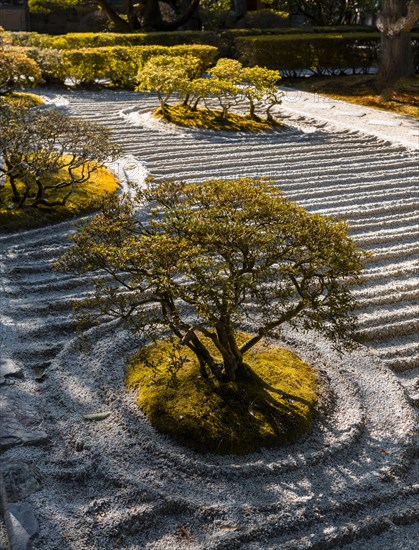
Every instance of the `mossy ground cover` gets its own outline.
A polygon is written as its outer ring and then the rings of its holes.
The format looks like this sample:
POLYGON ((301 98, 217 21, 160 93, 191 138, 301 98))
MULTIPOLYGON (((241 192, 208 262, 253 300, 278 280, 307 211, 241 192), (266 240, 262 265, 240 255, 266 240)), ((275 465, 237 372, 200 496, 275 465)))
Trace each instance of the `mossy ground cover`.
POLYGON ((273 122, 258 118, 254 119, 247 116, 232 113, 228 113, 226 118, 222 118, 222 112, 218 110, 212 110, 204 108, 191 109, 189 106, 177 105, 171 105, 166 107, 166 116, 164 119, 160 107, 153 112, 154 116, 159 119, 181 126, 190 128, 205 129, 220 131, 249 132, 263 132, 281 129, 285 129, 285 125, 275 121, 273 122))
MULTIPOLYGON (((109 169, 103 168, 98 168, 87 182, 80 185, 76 192, 71 195, 64 206, 46 207, 45 206, 16 208, 12 200, 11 186, 7 184, 0 188, 0 232, 8 232, 39 227, 91 212, 99 208, 101 202, 107 194, 116 192, 118 188, 118 181, 109 169)), ((52 200, 57 200, 67 191, 63 189, 48 197, 52 200)), ((61 179, 59 173, 51 176, 52 181, 61 179)), ((22 183, 17 186, 22 188, 22 183)))
POLYGON ((376 77, 369 75, 356 75, 354 76, 324 77, 313 77, 301 79, 285 79, 281 82, 286 85, 291 85, 301 90, 324 95, 336 99, 348 101, 348 102, 389 111, 399 114, 419 118, 419 76, 402 79, 396 83, 394 92, 390 101, 382 101, 377 90, 377 84, 376 77))
POLYGON ((18 104, 23 107, 30 108, 42 105, 46 102, 39 96, 35 94, 24 92, 11 92, 9 93, 0 94, 0 108, 2 103, 3 102, 9 104, 18 104))
POLYGON ((174 438, 177 442, 200 452, 208 452, 220 454, 247 454, 258 450, 263 447, 273 447, 294 442, 311 427, 317 402, 317 377, 314 369, 288 350, 261 342, 246 354, 246 363, 251 369, 245 379, 235 382, 207 381, 200 377, 198 365, 194 355, 188 348, 181 348, 180 354, 173 354, 173 345, 169 339, 160 341, 144 348, 131 358, 126 373, 126 385, 128 389, 137 391, 137 403, 155 429, 174 438))

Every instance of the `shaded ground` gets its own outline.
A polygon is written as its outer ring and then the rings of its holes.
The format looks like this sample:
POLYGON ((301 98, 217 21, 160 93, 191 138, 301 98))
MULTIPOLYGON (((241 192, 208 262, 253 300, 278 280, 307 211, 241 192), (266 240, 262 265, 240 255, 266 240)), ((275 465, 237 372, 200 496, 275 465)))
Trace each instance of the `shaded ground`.
POLYGON ((294 78, 284 79, 281 83, 305 91, 322 94, 335 99, 343 100, 360 105, 386 110, 399 114, 411 116, 419 118, 419 76, 400 80, 396 85, 391 101, 387 102, 382 101, 376 87, 376 77, 369 75, 356 75, 354 76, 324 77, 294 78))

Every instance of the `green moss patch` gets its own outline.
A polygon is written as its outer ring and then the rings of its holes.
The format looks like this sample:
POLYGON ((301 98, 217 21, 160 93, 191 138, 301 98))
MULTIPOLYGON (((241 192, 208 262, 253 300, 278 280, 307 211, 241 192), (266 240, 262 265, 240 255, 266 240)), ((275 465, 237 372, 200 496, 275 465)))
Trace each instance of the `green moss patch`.
POLYGON ((22 107, 30 108, 42 105, 46 102, 39 96, 35 94, 24 92, 11 92, 1 95, 0 96, 0 107, 2 102, 9 104, 18 104, 22 107))
POLYGON ((252 118, 237 114, 229 113, 226 118, 222 118, 222 112, 217 110, 211 110, 203 108, 192 109, 188 106, 184 106, 180 105, 166 106, 166 117, 163 117, 161 108, 156 109, 153 114, 157 118, 170 123, 189 128, 206 129, 220 131, 228 131, 263 132, 282 129, 286 129, 285 125, 275 121, 271 122, 266 120, 252 118))
POLYGON ((317 377, 313 368, 305 363, 289 350, 261 343, 248 352, 245 357, 250 370, 246 379, 234 382, 207 381, 200 377, 198 365, 193 353, 186 347, 176 352, 172 340, 163 340, 144 348, 131 358, 126 373, 126 389, 137 391, 137 403, 155 429, 174 438, 177 442, 200 452, 223 454, 247 454, 258 450, 263 447, 273 447, 294 442, 311 427, 317 401, 317 377))
MULTIPOLYGON (((39 227, 91 212, 98 209, 103 199, 107 194, 116 192, 118 188, 118 181, 109 169, 103 168, 98 168, 87 182, 80 185, 76 192, 71 195, 64 206, 47 207, 45 206, 17 208, 13 201, 12 190, 7 182, 0 190, 0 231, 8 232, 39 227)), ((48 196, 52 200, 57 200, 66 193, 66 188, 48 196)), ((60 174, 51 175, 51 182, 61 180, 60 174)))

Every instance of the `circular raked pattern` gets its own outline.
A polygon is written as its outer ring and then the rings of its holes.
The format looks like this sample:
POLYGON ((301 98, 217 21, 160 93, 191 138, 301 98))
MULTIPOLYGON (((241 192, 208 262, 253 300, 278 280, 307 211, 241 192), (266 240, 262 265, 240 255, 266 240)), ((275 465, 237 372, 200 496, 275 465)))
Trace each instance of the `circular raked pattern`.
POLYGON ((116 326, 103 326, 90 330, 88 341, 77 339, 71 306, 91 291, 91 279, 52 272, 50 266, 68 244, 69 223, 2 238, 3 322, 8 334, 8 353, 25 367, 26 378, 0 390, 37 409, 41 426, 51 438, 48 445, 9 448, 5 457, 35 463, 43 477, 43 488, 25 499, 34 508, 41 527, 34 549, 186 549, 366 548, 416 548, 414 524, 418 516, 414 461, 415 413, 409 401, 414 401, 418 348, 414 341, 415 301, 417 297, 417 234, 415 230, 415 154, 368 137, 290 119, 293 128, 288 133, 248 136, 177 130, 154 124, 146 115, 155 102, 133 93, 71 93, 69 111, 110 125, 126 151, 158 177, 174 177, 197 181, 211 177, 266 176, 278 183, 286 195, 312 211, 348 218, 356 242, 375 253, 366 270, 366 285, 359 291, 361 331, 370 338, 374 353, 365 349, 340 357, 316 334, 301 335, 285 330, 282 343, 319 368, 322 382, 323 405, 313 430, 297 445, 243 457, 200 456, 155 433, 136 407, 134 394, 125 394, 123 368, 128 354, 140 344, 135 338, 116 326), (41 383, 33 380, 31 367, 44 367, 48 377, 41 383), (87 420, 84 414, 111 412, 103 420, 87 420))

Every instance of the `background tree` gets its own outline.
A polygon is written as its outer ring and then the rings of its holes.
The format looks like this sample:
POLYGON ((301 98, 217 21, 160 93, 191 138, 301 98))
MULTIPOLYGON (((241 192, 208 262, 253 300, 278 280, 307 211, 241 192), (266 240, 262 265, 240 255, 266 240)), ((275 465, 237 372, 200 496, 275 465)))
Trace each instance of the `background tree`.
POLYGON ((419 0, 412 0, 408 2, 405 0, 382 0, 381 5, 381 11, 377 23, 378 28, 381 32, 381 45, 379 71, 379 86, 384 100, 389 100, 393 91, 395 82, 402 77, 413 75, 414 73, 410 32, 418 21, 419 17, 419 0))
MULTIPOLYGON (((98 5, 103 12, 114 25, 119 32, 130 32, 142 30, 150 31, 152 30, 159 31, 174 30, 185 24, 193 15, 199 4, 200 0, 190 0, 185 11, 172 21, 165 21, 163 20, 159 4, 160 0, 140 0, 137 2, 130 0, 122 0, 123 12, 118 12, 108 0, 92 0, 92 2, 98 5)), ((28 4, 31 11, 50 11, 56 7, 77 7, 84 3, 80 0, 29 0, 28 4)))
POLYGON ((333 25, 352 24, 357 23, 363 14, 368 13, 374 13, 375 9, 375 0, 290 0, 286 3, 290 13, 298 13, 304 15, 312 24, 322 26, 333 25))
POLYGON ((349 287, 359 281, 364 255, 347 235, 347 225, 330 218, 310 213, 284 198, 278 189, 260 180, 242 178, 237 180, 210 180, 198 185, 166 181, 139 191, 134 201, 113 198, 101 213, 79 229, 73 238, 74 244, 58 263, 57 268, 78 273, 106 272, 113 282, 98 284, 96 297, 85 303, 86 307, 94 308, 96 317, 115 318, 125 321, 148 336, 167 335, 168 330, 198 356, 202 377, 233 381, 247 374, 244 355, 258 342, 286 323, 305 329, 316 329, 341 346, 355 331, 354 302, 349 287), (251 321, 257 328, 253 336, 240 346, 237 340, 237 332, 244 321, 251 321), (205 344, 203 337, 211 340, 223 360, 220 364, 205 344), (137 207, 142 213, 140 217, 134 213, 137 207))
POLYGON ((4 106, 0 110, 0 156, 2 160, 0 164, 0 178, 5 186, 10 184, 17 209, 28 205, 33 207, 40 206, 52 207, 65 204, 78 187, 89 180, 91 176, 105 161, 116 158, 121 150, 112 144, 109 131, 103 127, 89 122, 68 117, 56 111, 31 110, 17 106, 4 106))

